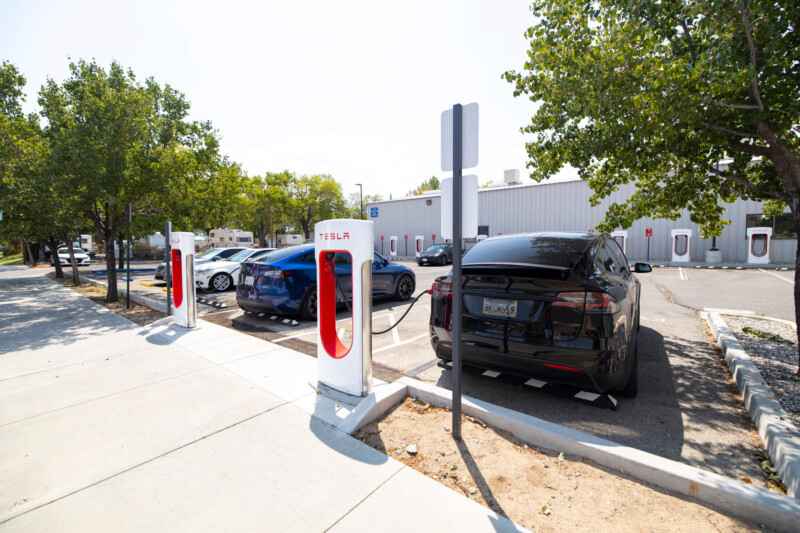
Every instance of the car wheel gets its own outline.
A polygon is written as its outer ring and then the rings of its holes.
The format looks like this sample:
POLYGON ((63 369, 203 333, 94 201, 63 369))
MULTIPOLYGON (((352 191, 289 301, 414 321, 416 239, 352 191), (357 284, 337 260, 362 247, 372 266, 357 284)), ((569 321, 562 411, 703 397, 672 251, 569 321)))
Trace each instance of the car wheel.
POLYGON ((315 321, 317 317, 317 292, 316 287, 312 287, 306 294, 301 303, 300 312, 300 317, 305 320, 315 321))
POLYGON ((617 392, 621 397, 632 398, 636 396, 638 392, 638 335, 635 329, 632 333, 631 344, 629 348, 628 358, 632 358, 632 366, 631 373, 625 386, 617 392))
POLYGON ((446 255, 441 258, 441 262, 440 262, 442 266, 448 265, 447 264, 447 257, 446 255))
POLYGON ((209 284, 213 289, 217 291, 222 292, 229 289, 232 284, 232 280, 228 274, 222 273, 218 273, 212 277, 209 284))
POLYGON ((411 276, 403 275, 398 282, 396 289, 395 298, 400 301, 405 301, 411 298, 415 287, 415 283, 411 276))

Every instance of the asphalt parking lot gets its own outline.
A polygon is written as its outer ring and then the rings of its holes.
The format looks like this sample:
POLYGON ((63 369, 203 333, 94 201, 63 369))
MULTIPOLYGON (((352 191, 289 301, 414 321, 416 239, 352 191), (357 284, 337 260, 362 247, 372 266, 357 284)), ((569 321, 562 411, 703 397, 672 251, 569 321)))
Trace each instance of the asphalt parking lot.
MULTIPOLYGON (((616 411, 573 401, 521 385, 467 371, 462 379, 464 394, 627 445, 731 477, 748 478, 759 484, 762 476, 753 455, 756 441, 741 410, 729 375, 698 313, 705 308, 733 309, 788 320, 793 320, 793 271, 755 270, 716 270, 657 268, 651 273, 638 276, 642 284, 641 329, 639 340, 640 370, 640 392, 636 399, 621 399, 616 411)), ((453 371, 438 366, 428 339, 429 296, 423 296, 400 324, 387 334, 373 336, 373 376, 390 382, 405 374, 450 389, 453 371)), ((208 293, 201 291, 197 295, 229 306, 221 309, 206 305, 196 306, 203 318, 288 347, 315 357, 316 353, 316 324, 291 317, 246 314, 236 305, 234 292, 208 293)), ((373 304, 373 330, 384 329, 397 321, 411 302, 384 301, 373 304)), ((450 267, 420 267, 409 261, 417 276, 415 295, 429 288, 436 277, 448 271, 450 267)), ((152 273, 134 273, 131 288, 164 294, 160 286, 144 287, 139 282, 153 282, 152 273)), ((346 335, 350 321, 347 311, 339 313, 339 324, 346 335)))

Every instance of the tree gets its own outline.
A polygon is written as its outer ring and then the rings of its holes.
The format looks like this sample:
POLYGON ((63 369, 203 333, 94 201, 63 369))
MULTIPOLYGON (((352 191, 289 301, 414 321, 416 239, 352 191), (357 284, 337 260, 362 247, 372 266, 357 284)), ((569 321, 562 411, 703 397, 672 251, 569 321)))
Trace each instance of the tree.
POLYGON ((210 122, 188 122, 189 104, 184 95, 167 85, 161 86, 151 78, 139 84, 131 70, 125 71, 119 63, 113 61, 108 72, 94 62, 80 61, 70 64, 70 76, 60 86, 50 78, 40 92, 39 103, 48 122, 45 133, 49 142, 54 169, 74 194, 73 206, 92 223, 95 231, 103 237, 108 275, 107 301, 116 301, 117 294, 114 241, 125 222, 127 203, 132 203, 134 215, 151 215, 162 210, 165 202, 186 201, 191 189, 185 184, 217 162, 218 143, 210 122))
MULTIPOLYGON (((530 47, 524 73, 509 71, 503 77, 515 85, 514 96, 526 95, 538 106, 530 123, 521 130, 534 136, 527 146, 531 176, 537 182, 552 176, 566 164, 573 166, 594 191, 594 206, 622 184, 634 182, 638 188, 625 205, 611 204, 601 229, 630 226, 633 221, 644 216, 674 219, 685 208, 706 237, 718 236, 728 221, 721 219, 724 203, 739 198, 766 201, 766 215, 780 213, 789 205, 800 237, 800 138, 792 128, 800 116, 800 34, 796 26, 800 18, 800 2, 751 0, 690 2, 677 0, 663 2, 567 0, 535 0, 531 9, 537 23, 526 32, 530 47)), ((800 245, 795 273, 795 311, 800 320, 800 245)))
POLYGON ((363 203, 362 198, 359 193, 353 193, 349 195, 347 203, 347 210, 350 218, 357 219, 367 219, 366 214, 366 207, 368 203, 383 201, 383 197, 379 194, 367 195, 363 196, 363 203), (362 205, 364 206, 364 210, 362 212, 362 205))
POLYGON ((431 190, 436 190, 440 189, 440 182, 438 178, 434 175, 429 179, 421 183, 415 190, 409 191, 408 196, 418 196, 423 194, 423 192, 431 190))
POLYGON ((310 238, 312 226, 319 221, 347 216, 347 209, 341 185, 333 179, 329 174, 309 176, 303 176, 293 181, 291 188, 292 198, 292 213, 301 228, 306 239, 310 238))
POLYGON ((295 179, 295 175, 287 170, 280 173, 267 173, 264 178, 257 176, 251 179, 239 209, 238 223, 246 229, 252 230, 259 240, 259 245, 266 248, 268 238, 287 216, 291 204, 290 187, 295 179))

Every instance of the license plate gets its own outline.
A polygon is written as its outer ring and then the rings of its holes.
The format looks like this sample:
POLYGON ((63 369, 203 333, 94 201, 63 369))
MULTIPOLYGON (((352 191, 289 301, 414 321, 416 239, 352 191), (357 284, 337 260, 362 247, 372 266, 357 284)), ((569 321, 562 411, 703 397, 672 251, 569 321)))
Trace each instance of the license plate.
POLYGON ((483 313, 486 315, 498 316, 503 317, 512 318, 516 317, 517 309, 517 301, 515 300, 496 299, 490 298, 484 298, 483 309, 483 313))
POLYGON ((249 286, 253 286, 254 284, 254 277, 252 276, 245 276, 244 284, 249 286))
POLYGON ((427 263, 428 259, 426 258, 422 258, 421 261, 423 263, 427 263))

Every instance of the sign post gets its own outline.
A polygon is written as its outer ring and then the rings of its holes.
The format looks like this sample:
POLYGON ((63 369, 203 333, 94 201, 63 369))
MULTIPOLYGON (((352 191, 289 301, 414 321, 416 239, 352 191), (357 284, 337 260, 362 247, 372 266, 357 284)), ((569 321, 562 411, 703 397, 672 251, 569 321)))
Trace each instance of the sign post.
POLYGON ((649 264, 650 258, 650 239, 652 238, 653 230, 652 228, 646 228, 647 248, 647 261, 649 264))
MULTIPOLYGON (((441 120, 442 134, 442 152, 441 165, 443 171, 452 170, 452 221, 453 263, 452 289, 453 293, 452 304, 452 368, 453 376, 452 399, 452 437, 457 441, 461 440, 461 373, 462 367, 461 341, 462 319, 462 210, 462 169, 476 166, 478 162, 478 105, 474 103, 463 106, 456 103, 451 110, 443 111, 441 120)), ((445 202, 443 197, 442 210, 445 211, 445 202)), ((443 230, 443 237, 449 237, 443 230)))

